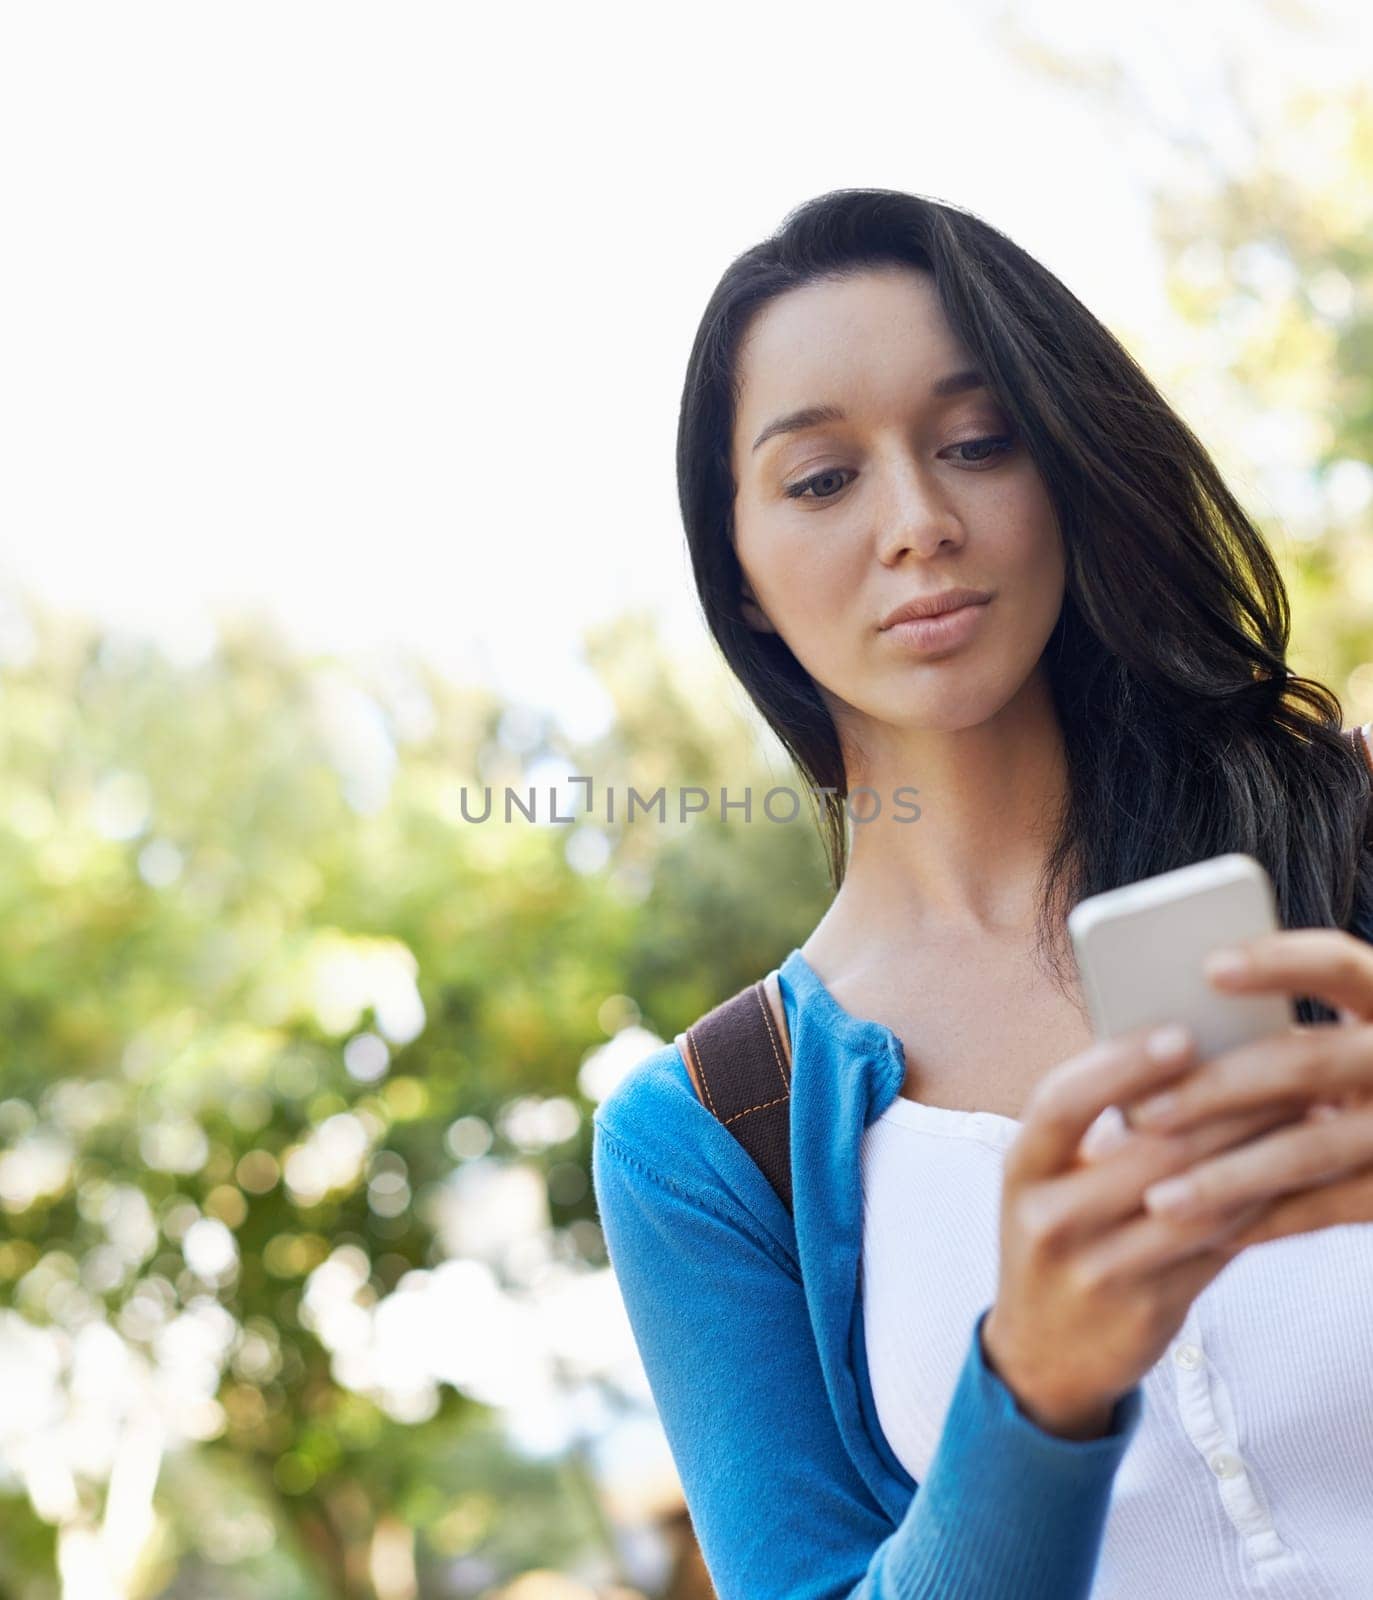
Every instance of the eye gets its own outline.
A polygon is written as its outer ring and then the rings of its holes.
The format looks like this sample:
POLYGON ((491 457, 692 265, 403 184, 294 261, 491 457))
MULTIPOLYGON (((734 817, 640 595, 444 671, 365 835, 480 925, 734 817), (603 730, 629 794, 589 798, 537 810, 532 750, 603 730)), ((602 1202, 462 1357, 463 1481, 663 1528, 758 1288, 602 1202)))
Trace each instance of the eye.
POLYGON ((990 465, 1000 456, 1008 452, 1015 443, 1013 436, 1005 436, 992 436, 965 441, 950 447, 953 451, 982 450, 993 446, 992 453, 969 458, 965 456, 961 464, 976 468, 980 468, 990 465))
MULTIPOLYGON (((941 456, 945 456, 950 452, 978 452, 971 456, 964 454, 958 464, 977 470, 985 470, 1014 448, 1015 438, 1011 435, 999 435, 963 441, 948 448, 941 456)), ((816 500, 827 500, 835 497, 845 484, 821 493, 818 486, 853 477, 846 469, 830 469, 810 476, 784 488, 786 496, 793 499, 810 498, 816 500), (813 489, 817 491, 812 494, 807 493, 813 489)))
MULTIPOLYGON (((831 469, 813 475, 792 485, 786 486, 785 493, 790 498, 802 498, 806 496, 806 491, 814 486, 845 477, 844 469, 831 469)), ((821 499, 833 498, 837 490, 824 494, 818 493, 810 498, 821 499)))

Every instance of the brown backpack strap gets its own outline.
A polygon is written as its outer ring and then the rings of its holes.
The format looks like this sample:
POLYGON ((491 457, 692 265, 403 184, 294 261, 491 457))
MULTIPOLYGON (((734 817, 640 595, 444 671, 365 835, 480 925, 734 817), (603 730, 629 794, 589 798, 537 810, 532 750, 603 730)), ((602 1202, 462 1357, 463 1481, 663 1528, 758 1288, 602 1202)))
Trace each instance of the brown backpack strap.
POLYGON ((675 1038, 700 1101, 736 1138, 766 1176, 790 1215, 792 1208, 790 1156, 790 1107, 791 1051, 782 999, 775 971, 720 1004, 675 1038))

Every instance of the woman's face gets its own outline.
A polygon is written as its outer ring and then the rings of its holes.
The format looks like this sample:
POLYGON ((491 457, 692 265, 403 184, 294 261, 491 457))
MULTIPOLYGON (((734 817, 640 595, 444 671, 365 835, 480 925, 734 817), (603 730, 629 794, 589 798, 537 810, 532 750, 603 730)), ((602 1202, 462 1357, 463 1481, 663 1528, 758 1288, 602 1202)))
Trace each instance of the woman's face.
POLYGON ((894 726, 958 729, 986 720, 1006 705, 1033 673, 1062 608, 1065 557, 1057 519, 1040 474, 987 388, 962 386, 941 395, 937 385, 974 364, 946 320, 929 272, 890 266, 845 280, 816 282, 780 295, 755 315, 739 354, 740 393, 732 444, 736 552, 745 576, 745 618, 753 626, 778 632, 816 683, 840 727, 858 732, 867 719, 894 726), (963 617, 954 637, 921 646, 908 631, 881 626, 894 607, 958 586, 985 591, 992 599, 963 617), (835 408, 843 418, 808 418, 756 442, 778 420, 817 406, 835 408))

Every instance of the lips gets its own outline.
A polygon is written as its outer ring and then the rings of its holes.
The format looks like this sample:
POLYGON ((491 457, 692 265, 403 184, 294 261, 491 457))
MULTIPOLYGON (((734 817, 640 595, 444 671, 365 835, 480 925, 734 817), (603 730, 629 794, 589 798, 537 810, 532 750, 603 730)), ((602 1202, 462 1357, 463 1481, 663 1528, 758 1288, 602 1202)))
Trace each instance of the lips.
POLYGON ((889 613, 880 625, 882 631, 902 622, 919 620, 943 615, 966 606, 986 603, 991 597, 986 591, 960 587, 943 591, 932 595, 915 597, 889 613))
POLYGON ((884 631, 884 639, 893 641, 893 648, 912 652, 919 656, 943 656, 959 649, 976 635, 981 626, 983 615, 989 608, 988 602, 973 603, 969 602, 935 614, 898 621, 884 631))

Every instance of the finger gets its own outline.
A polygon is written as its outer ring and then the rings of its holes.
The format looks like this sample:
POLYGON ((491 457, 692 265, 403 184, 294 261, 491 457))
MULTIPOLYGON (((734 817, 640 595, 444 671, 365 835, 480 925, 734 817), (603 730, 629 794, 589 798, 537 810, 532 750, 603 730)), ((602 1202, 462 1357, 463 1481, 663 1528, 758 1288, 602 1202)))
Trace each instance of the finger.
MULTIPOLYGON (((1118 1150, 1140 1140, 1157 1140, 1207 1129, 1210 1143, 1190 1158, 1239 1143, 1257 1133, 1307 1115, 1314 1115, 1317 1108, 1281 1103, 1239 1112, 1218 1114, 1208 1118, 1198 1118, 1179 1128, 1150 1129, 1132 1128, 1121 1118, 1118 1133, 1114 1122, 1093 1142, 1091 1129, 1082 1145, 1081 1157, 1084 1165, 1096 1165, 1113 1158, 1118 1150)), ((1102 1127, 1099 1121, 1092 1129, 1102 1127)))
POLYGON ((1285 1119, 1268 1109, 1241 1117, 1214 1120, 1184 1134, 1163 1137, 1140 1134, 1132 1136, 1109 1157, 1042 1181, 1022 1200, 1024 1218, 1033 1233, 1062 1251, 1141 1212, 1143 1194, 1153 1183, 1189 1169, 1210 1155, 1271 1129, 1285 1119))
POLYGON ((1057 1174, 1071 1163, 1086 1129, 1110 1105, 1135 1097, 1173 1078, 1195 1063, 1195 1041, 1187 1030, 1173 1036, 1175 1048, 1151 1055, 1151 1041, 1165 1030, 1139 1029, 1115 1039, 1102 1040, 1057 1065, 1035 1085, 1027 1102, 1020 1132, 1006 1152, 1004 1174, 1008 1184, 1057 1174))
POLYGON ((1231 1213, 1175 1220, 1145 1215, 1131 1220, 1086 1246, 1079 1259, 1076 1270, 1093 1289, 1143 1280, 1202 1252, 1208 1252, 1232 1240, 1244 1229, 1262 1220, 1270 1207, 1267 1201, 1252 1203, 1231 1213))
POLYGON ((1236 1253, 1250 1245, 1344 1223, 1373 1221, 1373 1170, 1365 1169, 1338 1180, 1282 1197, 1264 1206, 1258 1219, 1230 1238, 1229 1247, 1236 1253))
POLYGON ((1149 1212, 1178 1218, 1211 1209, 1228 1209, 1255 1199, 1268 1198, 1330 1180, 1373 1163, 1373 1107, 1367 1106, 1317 1120, 1310 1119, 1295 1123, 1206 1161, 1147 1189, 1143 1198, 1149 1212))
POLYGON ((1208 959, 1202 966, 1209 982, 1222 991, 1239 993, 1274 991, 1319 998, 1334 1009, 1344 1007, 1365 1018, 1373 1014, 1373 946, 1344 930, 1329 928, 1282 929, 1226 948, 1241 951, 1245 958, 1245 971, 1228 975, 1212 974, 1208 959))
POLYGON ((1279 1100, 1294 1105, 1316 1098, 1324 1099, 1373 1088, 1373 1024, 1341 1028, 1322 1024, 1296 1027, 1209 1058, 1173 1084, 1161 1095, 1155 1094, 1123 1109, 1132 1128, 1154 1132, 1175 1131, 1205 1117, 1246 1110, 1279 1100))

